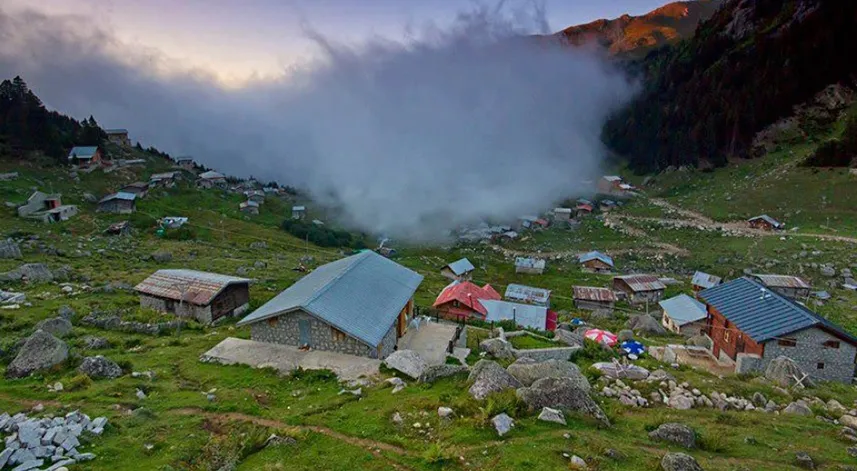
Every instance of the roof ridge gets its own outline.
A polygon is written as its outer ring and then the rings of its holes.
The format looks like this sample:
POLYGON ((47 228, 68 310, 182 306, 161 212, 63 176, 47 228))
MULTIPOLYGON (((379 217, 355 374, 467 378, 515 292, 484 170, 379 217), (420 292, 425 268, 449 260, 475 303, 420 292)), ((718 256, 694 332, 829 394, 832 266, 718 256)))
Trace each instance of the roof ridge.
POLYGON ((787 297, 781 294, 761 283, 756 281, 748 276, 741 277, 756 286, 770 294, 776 299, 790 307, 795 308, 804 316, 810 319, 817 324, 822 322, 820 316, 812 312, 807 308, 794 300, 787 297))

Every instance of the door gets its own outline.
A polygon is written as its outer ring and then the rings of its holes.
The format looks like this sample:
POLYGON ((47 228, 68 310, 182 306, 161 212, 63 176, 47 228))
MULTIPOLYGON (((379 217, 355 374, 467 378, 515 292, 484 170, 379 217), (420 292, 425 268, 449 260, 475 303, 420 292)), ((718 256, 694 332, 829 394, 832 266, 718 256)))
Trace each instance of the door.
POLYGON ((298 320, 299 327, 300 343, 301 346, 311 346, 310 335, 310 327, 309 320, 303 319, 298 320))

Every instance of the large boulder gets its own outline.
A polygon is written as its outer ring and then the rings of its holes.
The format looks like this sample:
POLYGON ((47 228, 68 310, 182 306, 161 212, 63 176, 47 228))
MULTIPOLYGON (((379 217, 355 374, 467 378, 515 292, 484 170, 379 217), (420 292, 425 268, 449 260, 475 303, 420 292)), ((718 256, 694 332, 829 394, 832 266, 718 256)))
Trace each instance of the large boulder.
POLYGON ((57 337, 64 337, 70 333, 72 329, 72 324, 68 320, 60 317, 41 320, 36 326, 36 330, 40 329, 57 337))
POLYGON ((688 449, 695 448, 696 444, 696 435, 693 429, 683 424, 677 423, 665 423, 649 433, 649 437, 655 440, 659 440, 674 443, 688 449))
POLYGON ((167 263, 172 261, 172 255, 170 252, 162 251, 157 251, 151 254, 152 260, 158 263, 167 263))
POLYGON ((520 382, 523 386, 531 386, 536 380, 549 377, 562 378, 569 378, 575 381, 580 387, 588 392, 590 388, 588 381, 581 373, 579 367, 575 364, 568 361, 551 359, 541 362, 533 362, 521 361, 520 359, 508 367, 507 371, 520 382))
POLYGON ((581 387, 577 382, 570 378, 543 378, 536 381, 529 387, 523 387, 517 390, 516 394, 519 399, 533 409, 550 408, 580 412, 594 417, 606 426, 610 426, 609 420, 601 409, 590 396, 587 390, 581 387))
POLYGON ((510 431, 514 426, 514 420, 504 412, 490 419, 493 425, 499 436, 501 437, 510 431))
POLYGON ((619 379, 642 380, 647 379, 649 375, 649 371, 642 367, 632 364, 624 365, 614 362, 599 362, 592 365, 591 367, 599 371, 605 377, 613 379, 619 379))
POLYGON ((471 370, 468 380, 474 382, 468 391, 472 397, 480 400, 486 397, 490 394, 508 389, 517 388, 521 386, 520 382, 494 361, 486 360, 480 360, 475 364, 471 370))
POLYGON ((482 341, 479 345, 480 351, 486 352, 495 358, 500 359, 510 359, 514 358, 514 354, 512 350, 512 345, 508 341, 498 338, 492 338, 482 341))
MULTIPOLYGON (((796 363, 790 358, 783 356, 779 356, 770 362, 767 366, 764 374, 767 379, 782 387, 789 387, 796 384, 802 378, 804 378, 804 373, 796 363)), ((812 383, 808 377, 800 383, 805 387, 811 387, 812 383)))
POLYGON ((65 342, 42 330, 38 330, 27 338, 15 358, 9 365, 6 371, 6 376, 10 378, 19 378, 28 376, 37 371, 53 367, 65 361, 68 357, 68 347, 65 342))
POLYGON ((49 282, 54 280, 54 276, 44 263, 33 263, 31 264, 25 264, 13 270, 0 274, 0 281, 21 281, 25 280, 31 282, 39 283, 44 282, 49 282))
POLYGON ((783 413, 787 414, 805 416, 812 416, 813 412, 812 411, 806 402, 802 400, 798 400, 789 404, 783 409, 783 413))
POLYGON ((425 370, 428 366, 424 360, 420 357, 418 353, 412 350, 397 350, 387 357, 384 361, 385 366, 396 370, 414 379, 419 379, 423 374, 425 370))
POLYGON ((22 258, 22 254, 18 244, 11 239, 5 240, 0 240, 0 259, 18 259, 22 258))
POLYGON ((682 453, 668 453, 661 459, 661 468, 665 471, 705 471, 698 463, 692 456, 682 453))
POLYGON ((688 346, 702 347, 709 350, 713 348, 713 342, 709 336, 700 334, 688 338, 686 342, 688 346))
POLYGON ((648 314, 632 315, 626 323, 627 328, 639 333, 654 335, 662 335, 666 334, 666 330, 660 323, 660 322, 648 314))
POLYGON ((114 362, 100 355, 96 356, 85 358, 77 370, 93 379, 112 379, 120 377, 123 373, 121 367, 114 362))
POLYGON ((425 383, 431 383, 441 378, 452 376, 461 373, 468 372, 469 368, 464 365, 440 364, 442 365, 431 365, 425 368, 422 374, 419 378, 419 381, 425 383))

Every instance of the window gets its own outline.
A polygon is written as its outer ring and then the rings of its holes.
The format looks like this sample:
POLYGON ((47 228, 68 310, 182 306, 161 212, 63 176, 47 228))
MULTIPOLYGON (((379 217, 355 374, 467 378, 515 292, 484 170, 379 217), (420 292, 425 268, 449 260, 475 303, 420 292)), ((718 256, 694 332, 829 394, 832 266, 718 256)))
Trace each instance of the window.
POLYGON ((731 331, 727 330, 725 330, 723 338, 725 343, 729 343, 731 338, 731 331))
POLYGON ((266 320, 269 327, 276 327, 278 323, 278 317, 273 317, 266 320))
POLYGON ((838 349, 840 346, 840 341, 830 340, 823 343, 824 347, 827 348, 838 349))
POLYGON ((337 342, 341 342, 346 340, 346 334, 339 330, 331 326, 330 328, 331 330, 332 339, 337 342))
POLYGON ((821 370, 824 369, 825 365, 823 362, 819 362, 818 364, 817 362, 817 369, 821 370))
POLYGON ((458 308, 459 306, 459 301, 455 300, 454 302, 453 300, 453 307, 454 307, 458 308))
POLYGON ((777 342, 778 346, 789 347, 795 347, 797 342, 796 339, 792 338, 782 338, 777 340, 779 341, 777 342))

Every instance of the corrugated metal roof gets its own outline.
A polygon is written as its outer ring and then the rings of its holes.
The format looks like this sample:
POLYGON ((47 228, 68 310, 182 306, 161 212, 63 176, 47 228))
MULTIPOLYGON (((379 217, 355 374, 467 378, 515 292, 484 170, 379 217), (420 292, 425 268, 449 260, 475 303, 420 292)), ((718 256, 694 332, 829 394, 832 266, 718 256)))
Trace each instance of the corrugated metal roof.
POLYGON ((160 173, 151 175, 150 180, 158 180, 171 179, 175 178, 175 174, 178 172, 163 172, 165 173, 160 173))
POLYGON ((292 211, 305 211, 305 206, 293 206, 292 209, 292 211))
POLYGON ((617 279, 623 280, 634 292, 639 292, 663 290, 667 287, 656 276, 643 274, 636 274, 632 275, 626 275, 614 277, 614 280, 617 279))
POLYGON ((141 293, 163 298, 186 302, 197 305, 208 305, 223 289, 232 284, 249 283, 249 279, 219 274, 186 269, 163 269, 155 272, 136 286, 135 290, 141 293))
POLYGON ((468 281, 463 282, 453 281, 442 290, 433 304, 433 307, 438 307, 452 301, 457 301, 461 304, 471 309, 484 315, 488 312, 481 303, 482 300, 500 300, 501 296, 488 284, 480 287, 468 281))
POLYGON ((752 276, 765 285, 774 288, 787 288, 808 289, 812 287, 804 280, 796 276, 772 274, 753 274, 752 276))
POLYGON ((610 289, 606 288, 582 286, 573 286, 573 296, 575 300, 595 301, 602 302, 614 302, 617 300, 614 292, 610 289))
POLYGON ((769 289, 760 283, 748 277, 743 277, 700 292, 699 297, 713 307, 743 332, 757 342, 763 342, 811 327, 823 327, 842 336, 853 343, 857 343, 856 339, 840 327, 814 313, 805 307, 769 289))
POLYGON ((710 288, 716 286, 722 282, 722 278, 699 271, 694 273, 692 280, 692 284, 704 288, 710 288))
POLYGON ((705 304, 685 294, 682 294, 659 302, 660 306, 677 325, 681 326, 707 318, 707 312, 705 304))
POLYGON ((199 176, 200 179, 224 179, 225 177, 224 175, 218 172, 212 171, 208 171, 201 173, 199 176))
POLYGON ((70 160, 74 158, 83 159, 90 159, 96 154, 98 150, 98 146, 76 146, 71 149, 68 155, 68 159, 70 160))
POLYGON ((527 304, 521 304, 498 300, 483 300, 482 303, 487 310, 486 321, 498 322, 504 320, 514 320, 517 325, 542 330, 546 330, 547 311, 547 307, 527 304))
POLYGON ((110 135, 111 134, 127 134, 129 130, 120 128, 115 128, 117 129, 106 129, 104 130, 106 134, 110 135))
POLYGON ((603 176, 603 179, 609 181, 613 182, 617 181, 621 181, 622 179, 620 176, 610 175, 606 176, 603 176))
POLYGON ((471 262, 467 258, 463 258, 447 265, 445 268, 449 268, 455 275, 461 275, 468 272, 473 271, 475 268, 471 262))
POLYGON ((521 257, 517 257, 515 262, 515 266, 524 268, 545 269, 545 260, 539 259, 521 257))
POLYGON ((260 206, 259 203, 251 200, 250 200, 240 203, 239 207, 242 209, 248 207, 254 207, 258 208, 260 206))
POLYGON ((598 260, 603 262, 611 266, 614 266, 614 262, 612 258, 607 255, 597 251, 591 251, 578 256, 579 263, 584 263, 588 261, 594 260, 598 260))
POLYGON ((131 183, 124 186, 123 189, 126 188, 144 189, 148 188, 149 183, 145 182, 133 182, 135 183, 131 183))
POLYGON ((767 222, 773 226, 778 228, 784 226, 784 224, 771 217, 766 214, 762 214, 764 215, 757 216, 749 219, 748 221, 750 222, 758 220, 763 220, 767 222))
POLYGON ((550 298, 551 292, 550 290, 517 284, 509 284, 505 292, 505 297, 508 299, 530 303, 546 304, 550 298))
POLYGON ((123 192, 118 192, 106 196, 99 201, 99 204, 116 199, 120 200, 133 201, 136 199, 137 195, 133 193, 123 192))
POLYGON ((572 209, 570 208, 558 207, 553 210, 554 213, 563 214, 570 214, 572 213, 572 209))
POLYGON ((378 345, 389 330, 399 313, 411 298, 422 280, 422 276, 372 251, 367 251, 318 267, 239 322, 238 325, 246 325, 296 309, 302 309, 316 316, 340 330, 374 347, 378 345))

